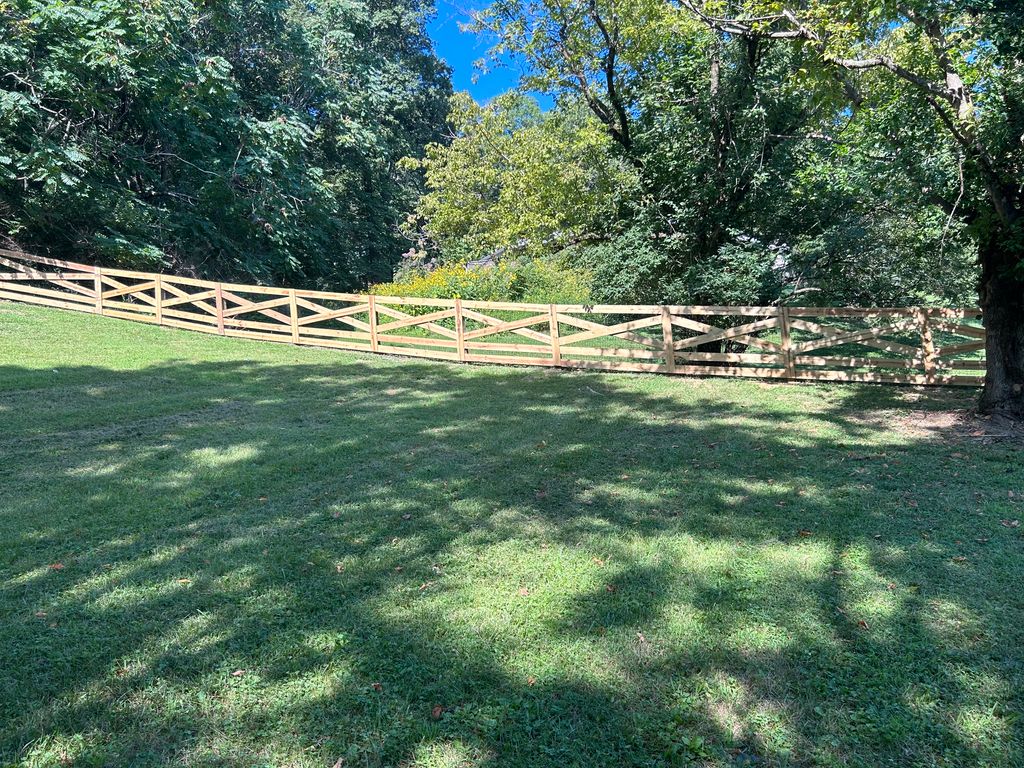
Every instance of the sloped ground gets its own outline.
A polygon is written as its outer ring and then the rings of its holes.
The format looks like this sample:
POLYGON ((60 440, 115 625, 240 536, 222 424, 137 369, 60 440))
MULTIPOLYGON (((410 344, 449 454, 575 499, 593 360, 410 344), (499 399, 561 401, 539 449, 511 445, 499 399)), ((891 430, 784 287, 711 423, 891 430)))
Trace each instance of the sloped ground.
POLYGON ((0 765, 375 766, 655 766, 659 765, 1012 766, 1024 762, 1024 527, 1024 465, 1019 444, 991 438, 953 412, 970 407, 972 392, 859 386, 806 386, 430 364, 216 338, 0 302, 0 765))

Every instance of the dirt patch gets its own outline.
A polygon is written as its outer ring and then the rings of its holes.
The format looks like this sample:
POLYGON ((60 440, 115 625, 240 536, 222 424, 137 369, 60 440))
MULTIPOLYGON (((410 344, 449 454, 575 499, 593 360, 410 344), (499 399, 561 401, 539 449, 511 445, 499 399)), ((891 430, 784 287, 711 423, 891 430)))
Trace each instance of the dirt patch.
POLYGON ((1024 447, 1024 423, 1013 421, 1004 417, 982 416, 972 409, 961 408, 957 409, 932 409, 924 410, 886 409, 872 410, 850 415, 847 419, 849 423, 862 427, 890 432, 915 440, 926 440, 953 443, 987 444, 1001 442, 1010 442, 1024 447))
POLYGON ((970 441, 975 444, 1007 441, 1024 445, 1024 423, 1015 422, 1006 418, 983 416, 972 410, 958 410, 954 411, 915 411, 890 414, 886 420, 895 432, 917 439, 934 439, 949 442, 963 442, 970 441))

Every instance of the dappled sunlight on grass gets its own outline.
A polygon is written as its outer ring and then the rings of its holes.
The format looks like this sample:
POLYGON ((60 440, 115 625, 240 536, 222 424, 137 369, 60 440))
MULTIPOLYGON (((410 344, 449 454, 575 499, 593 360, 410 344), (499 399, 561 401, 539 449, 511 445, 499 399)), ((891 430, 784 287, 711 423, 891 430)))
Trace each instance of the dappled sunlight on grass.
POLYGON ((242 342, 134 326, 124 349, 98 342, 111 321, 18 306, 12 316, 35 336, 0 331, 0 405, 4 412, 0 576, 0 762, 35 765, 185 764, 219 766, 440 766, 729 766, 756 759, 771 765, 1016 765, 1023 761, 1024 634, 1019 588, 1024 540, 1011 522, 1023 513, 1024 470, 1017 447, 888 428, 907 413, 965 407, 965 393, 861 386, 822 387, 448 366, 242 342))

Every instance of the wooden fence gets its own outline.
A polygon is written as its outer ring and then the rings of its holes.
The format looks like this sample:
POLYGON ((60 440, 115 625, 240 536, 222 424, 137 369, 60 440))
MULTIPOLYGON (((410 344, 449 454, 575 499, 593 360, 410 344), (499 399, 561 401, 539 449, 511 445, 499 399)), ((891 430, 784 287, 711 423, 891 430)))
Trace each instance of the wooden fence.
POLYGON ((739 306, 581 305, 511 303, 364 295, 235 284, 84 265, 0 249, 0 288, 0 298, 227 336, 454 361, 697 375, 916 384, 979 385, 984 371, 985 332, 977 309, 913 308, 834 308, 739 306))

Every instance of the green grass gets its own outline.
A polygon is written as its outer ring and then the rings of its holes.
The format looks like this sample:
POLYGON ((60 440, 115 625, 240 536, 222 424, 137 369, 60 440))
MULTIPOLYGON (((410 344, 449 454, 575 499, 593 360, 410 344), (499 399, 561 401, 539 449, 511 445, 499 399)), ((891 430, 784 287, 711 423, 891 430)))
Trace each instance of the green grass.
POLYGON ((1024 517, 1024 465, 1019 447, 925 424, 970 405, 973 392, 857 386, 814 386, 447 365, 226 339, 0 302, 0 764, 30 765, 346 766, 1016 766, 1024 762, 1024 528, 1001 523, 1024 517))

